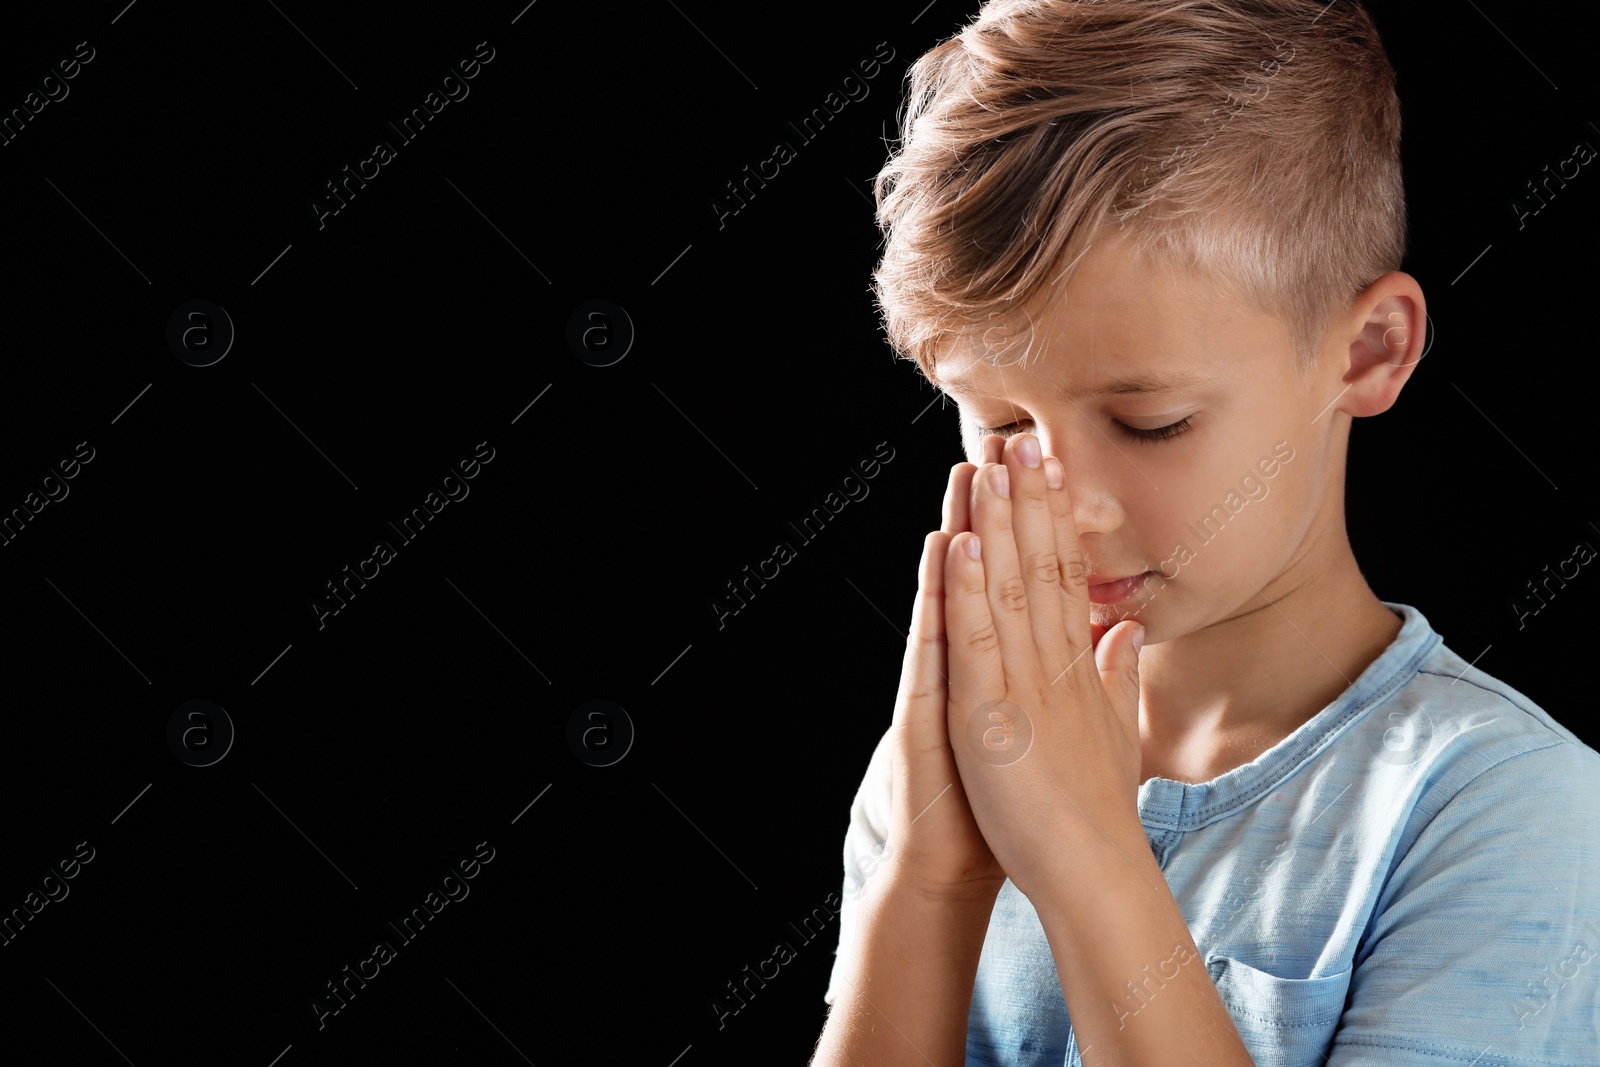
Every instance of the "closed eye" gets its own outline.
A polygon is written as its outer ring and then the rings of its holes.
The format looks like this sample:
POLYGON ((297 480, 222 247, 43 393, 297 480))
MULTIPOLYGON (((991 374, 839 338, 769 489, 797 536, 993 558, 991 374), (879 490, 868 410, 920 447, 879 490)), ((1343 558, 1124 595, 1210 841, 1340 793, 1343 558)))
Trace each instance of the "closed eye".
MULTIPOLYGON (((1192 426, 1196 416, 1190 415, 1179 421, 1166 426, 1149 429, 1140 429, 1129 426, 1113 418, 1112 423, 1126 437, 1139 442, 1152 443, 1173 438, 1187 432, 1192 426)), ((995 428, 981 427, 977 431, 980 439, 990 435, 997 434, 1008 437, 1019 431, 1033 420, 1023 420, 995 428)))

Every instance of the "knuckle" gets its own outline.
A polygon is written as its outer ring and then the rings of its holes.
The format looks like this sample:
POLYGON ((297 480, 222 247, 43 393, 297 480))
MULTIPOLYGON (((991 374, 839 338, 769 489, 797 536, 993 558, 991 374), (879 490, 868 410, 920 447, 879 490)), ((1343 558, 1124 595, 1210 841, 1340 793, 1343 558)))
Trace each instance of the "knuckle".
POLYGON ((974 631, 968 637, 966 643, 969 649, 973 652, 982 654, 991 652, 997 649, 999 644, 997 630, 991 625, 974 631))
POLYGON ((1042 551, 1029 556, 1024 565, 1024 571, 1035 583, 1052 586, 1058 584, 1061 579, 1061 564, 1054 551, 1042 551))
POLYGON ((999 583, 995 591, 995 599, 999 606, 1009 611, 1021 611, 1027 607, 1027 596, 1025 584, 1020 576, 1006 579, 999 583))
POLYGON ((1080 591, 1087 587, 1086 568, 1080 558, 1073 557, 1064 561, 1062 569, 1062 581, 1064 586, 1072 591, 1080 591))

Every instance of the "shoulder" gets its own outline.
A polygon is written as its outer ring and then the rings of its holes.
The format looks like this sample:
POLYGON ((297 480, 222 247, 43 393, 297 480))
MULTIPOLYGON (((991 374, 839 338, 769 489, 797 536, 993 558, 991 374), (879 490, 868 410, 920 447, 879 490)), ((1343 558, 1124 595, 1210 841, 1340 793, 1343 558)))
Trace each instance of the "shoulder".
MULTIPOLYGON (((1354 823, 1349 832, 1384 844, 1380 868, 1402 881, 1411 869, 1465 864, 1493 840, 1499 861, 1514 860, 1519 849, 1525 862, 1554 859, 1581 871, 1600 893, 1600 866, 1578 861, 1573 849, 1589 849, 1600 857, 1600 755, 1527 695, 1457 655, 1435 636, 1381 685, 1369 692, 1322 758, 1334 763, 1312 777, 1305 803, 1335 808, 1330 818, 1354 823)), ((1496 877, 1516 879, 1515 862, 1495 862, 1496 877)))
POLYGON ((1466 852, 1479 852, 1492 842, 1502 842, 1497 870, 1502 877, 1510 875, 1519 851, 1524 863, 1559 857, 1584 871, 1586 879, 1600 879, 1600 866, 1578 861, 1575 849, 1590 849, 1600 856, 1600 755, 1529 697, 1506 682, 1473 666, 1440 642, 1421 660, 1412 676, 1369 709, 1347 739, 1365 763, 1363 779, 1369 791, 1387 794, 1401 815, 1393 861, 1430 866, 1430 860, 1458 862, 1466 852))
POLYGON ((1570 742, 1592 753, 1592 749, 1551 715, 1532 698, 1505 681, 1468 662, 1441 641, 1420 665, 1412 688, 1425 695, 1428 701, 1442 712, 1487 710, 1503 717, 1506 731, 1525 733, 1531 740, 1570 742))
POLYGON ((1372 901, 1355 944, 1349 998, 1335 1043, 1349 1055, 1383 1047, 1385 1063, 1467 1062, 1492 1042, 1496 1063, 1585 1063, 1600 1008, 1600 986, 1569 984, 1600 942, 1600 755, 1517 689, 1465 662, 1440 644, 1392 694, 1369 709, 1352 733, 1367 755, 1355 803, 1377 840, 1386 821, 1392 834, 1376 867, 1372 901))
POLYGON ((1381 765, 1391 770, 1415 769, 1432 792, 1452 792, 1503 763, 1508 766, 1491 781, 1511 777, 1513 767, 1560 772, 1566 790, 1600 795, 1600 754, 1528 696, 1506 682, 1470 664, 1441 642, 1422 658, 1412 675, 1373 705, 1355 725, 1354 738, 1381 765))

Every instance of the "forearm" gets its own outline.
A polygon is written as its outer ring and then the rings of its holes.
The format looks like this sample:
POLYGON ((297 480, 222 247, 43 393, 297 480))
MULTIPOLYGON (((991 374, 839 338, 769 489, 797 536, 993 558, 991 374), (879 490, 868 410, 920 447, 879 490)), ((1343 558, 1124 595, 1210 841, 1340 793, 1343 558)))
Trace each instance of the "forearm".
POLYGON ((1119 842, 1116 848, 1103 839, 1095 851, 1099 873, 1089 880, 1056 878, 1046 899, 1033 901, 1050 944, 1082 1060, 1087 1067, 1163 1067, 1176 1061, 1208 1067, 1253 1067, 1253 1063, 1215 987, 1160 870, 1143 838, 1119 842))
POLYGON ((906 1066, 960 1067, 964 1063, 968 1015, 978 962, 998 888, 976 892, 963 901, 939 901, 893 879, 880 878, 861 900, 859 942, 821 1036, 811 1067, 906 1066))

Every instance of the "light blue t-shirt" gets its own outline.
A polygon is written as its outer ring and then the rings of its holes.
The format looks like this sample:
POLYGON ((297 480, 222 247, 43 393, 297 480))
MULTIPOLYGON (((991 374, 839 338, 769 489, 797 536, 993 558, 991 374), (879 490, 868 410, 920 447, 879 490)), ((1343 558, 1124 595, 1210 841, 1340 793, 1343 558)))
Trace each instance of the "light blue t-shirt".
MULTIPOLYGON (((1600 1066, 1600 756, 1521 693, 1452 653, 1415 607, 1385 602, 1404 622, 1396 640, 1336 700, 1253 761, 1198 785, 1154 777, 1139 787, 1138 810, 1152 848, 1199 950, 1198 957, 1150 960, 1116 1010, 1129 1027, 1180 967, 1206 967, 1257 1067, 1557 1067, 1600 1066)), ((969 1015, 966 1064, 1081 1066, 1049 942, 1029 901, 1008 880, 999 893, 984 942, 969 1015)), ((880 743, 853 804, 844 848, 846 879, 837 958, 825 1000, 831 1004, 857 933, 855 900, 885 842, 892 782, 889 749, 880 743)))

